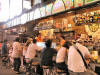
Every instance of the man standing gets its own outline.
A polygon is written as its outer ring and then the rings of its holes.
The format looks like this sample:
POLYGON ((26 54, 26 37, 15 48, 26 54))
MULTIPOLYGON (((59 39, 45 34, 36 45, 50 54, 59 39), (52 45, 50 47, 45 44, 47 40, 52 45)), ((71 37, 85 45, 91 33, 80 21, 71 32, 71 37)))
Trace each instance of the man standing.
POLYGON ((20 58, 22 54, 22 47, 21 46, 19 37, 18 36, 15 40, 15 42, 13 44, 13 49, 12 56, 14 59, 14 70, 15 70, 17 74, 19 74, 19 70, 21 63, 21 59, 20 58))
POLYGON ((84 46, 83 45, 84 43, 82 39, 78 39, 76 44, 74 45, 76 46, 70 46, 68 54, 68 68, 70 71, 71 75, 97 75, 93 72, 87 71, 86 67, 82 58, 80 54, 77 50, 78 49, 80 51, 84 58, 86 58, 84 57, 90 58, 90 53, 88 49, 84 46))
POLYGON ((2 56, 6 56, 7 54, 7 49, 8 51, 7 46, 7 40, 4 40, 3 45, 2 43, 1 54, 2 56))
POLYGON ((4 40, 4 41, 1 48, 1 56, 3 57, 2 60, 3 65, 5 66, 7 59, 8 48, 7 47, 7 40, 4 40))

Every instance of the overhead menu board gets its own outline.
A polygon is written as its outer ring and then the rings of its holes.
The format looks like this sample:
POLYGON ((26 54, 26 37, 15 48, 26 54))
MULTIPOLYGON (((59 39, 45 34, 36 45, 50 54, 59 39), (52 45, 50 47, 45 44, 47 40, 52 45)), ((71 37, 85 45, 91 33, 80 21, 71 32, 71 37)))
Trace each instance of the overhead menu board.
POLYGON ((65 4, 66 10, 73 8, 74 8, 74 0, 63 0, 65 4))
POLYGON ((34 19, 42 18, 41 17, 41 16, 39 8, 35 9, 34 15, 34 19))
POLYGON ((41 16, 42 17, 44 17, 46 14, 45 15, 46 9, 45 5, 44 7, 42 7, 40 8, 41 16))
POLYGON ((46 5, 46 16, 51 15, 52 7, 53 7, 53 3, 46 5))
POLYGON ((94 3, 92 2, 100 1, 100 0, 85 0, 85 4, 94 3))
POLYGON ((83 6, 84 0, 74 0, 74 7, 78 7, 83 6))
POLYGON ((65 11, 65 7, 63 1, 61 0, 56 0, 53 6, 52 14, 58 13, 64 11, 65 11))

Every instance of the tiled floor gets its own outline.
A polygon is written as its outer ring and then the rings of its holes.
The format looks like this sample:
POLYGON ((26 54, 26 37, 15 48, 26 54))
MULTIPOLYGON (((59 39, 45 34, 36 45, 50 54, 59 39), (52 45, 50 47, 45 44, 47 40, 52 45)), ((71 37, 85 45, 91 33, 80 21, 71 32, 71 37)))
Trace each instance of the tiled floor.
MULTIPOLYGON (((0 75, 19 75, 15 73, 16 72, 12 70, 14 69, 8 68, 6 66, 2 66, 1 61, 0 62, 0 75)), ((21 75, 26 75, 24 74, 20 73, 22 74, 18 74, 21 75)))

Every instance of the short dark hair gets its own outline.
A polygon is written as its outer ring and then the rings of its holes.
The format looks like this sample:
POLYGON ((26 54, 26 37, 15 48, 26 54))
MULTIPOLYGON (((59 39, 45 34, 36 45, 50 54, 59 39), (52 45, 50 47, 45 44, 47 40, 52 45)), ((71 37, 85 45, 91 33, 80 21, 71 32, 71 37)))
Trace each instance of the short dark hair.
POLYGON ((66 41, 63 46, 64 47, 67 49, 69 49, 69 48, 72 44, 68 41, 66 41))
POLYGON ((15 41, 18 42, 20 41, 20 38, 18 37, 16 37, 15 41))
POLYGON ((52 41, 53 40, 49 39, 45 42, 46 47, 51 47, 52 41))
POLYGON ((33 39, 33 43, 36 43, 38 41, 35 39, 33 39))

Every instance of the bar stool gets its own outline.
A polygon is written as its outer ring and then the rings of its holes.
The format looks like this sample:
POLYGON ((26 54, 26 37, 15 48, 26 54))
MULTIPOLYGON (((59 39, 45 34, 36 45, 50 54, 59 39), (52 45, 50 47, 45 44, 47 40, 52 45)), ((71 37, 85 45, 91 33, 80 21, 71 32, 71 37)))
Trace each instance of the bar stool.
POLYGON ((42 66, 43 70, 43 74, 46 75, 53 75, 52 68, 51 66, 42 66))
POLYGON ((37 73, 37 67, 39 64, 39 62, 32 62, 31 67, 31 69, 32 73, 38 74, 37 73))
POLYGON ((57 75, 66 75, 66 71, 62 70, 57 68, 56 71, 57 75))

